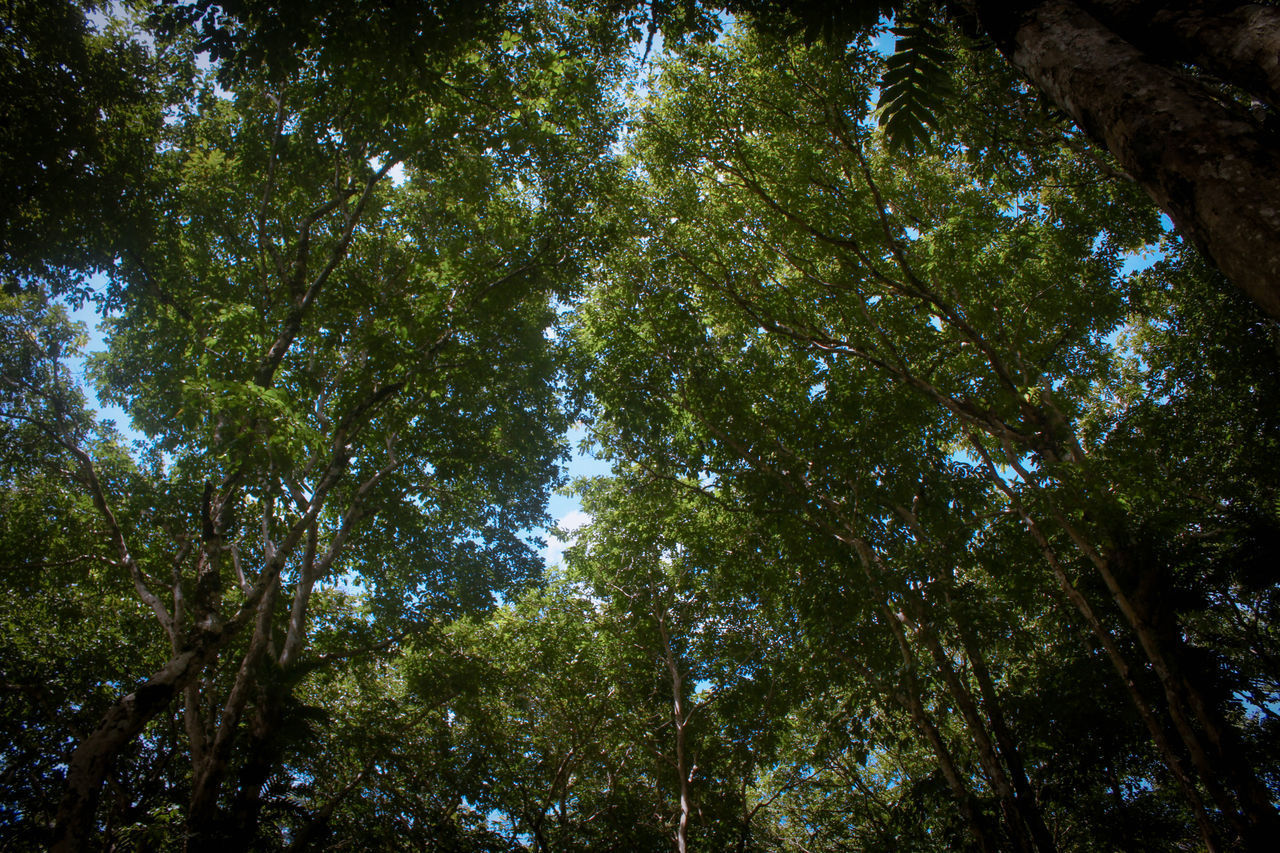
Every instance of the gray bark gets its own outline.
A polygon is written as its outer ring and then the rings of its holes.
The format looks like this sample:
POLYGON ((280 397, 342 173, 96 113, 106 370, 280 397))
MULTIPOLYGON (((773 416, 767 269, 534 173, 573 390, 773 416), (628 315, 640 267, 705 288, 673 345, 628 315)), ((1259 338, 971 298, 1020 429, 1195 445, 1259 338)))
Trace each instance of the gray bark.
MULTIPOLYGON (((1005 3, 979 2, 973 4, 982 25, 1014 66, 1094 139, 1105 146, 1173 221, 1181 233, 1210 257, 1223 273, 1269 314, 1280 319, 1280 149, 1272 135, 1190 76, 1160 65, 1071 0, 1047 0, 1012 13, 1005 3)), ((1272 38, 1268 27, 1260 27, 1256 42, 1272 38)))
POLYGON ((176 655, 141 686, 118 701, 107 714, 97 729, 77 745, 69 765, 62 799, 59 804, 54 835, 49 848, 56 853, 86 849, 88 845, 102 783, 115 756, 139 735, 148 722, 165 709, 180 690, 204 668, 227 638, 225 633, 203 635, 196 643, 176 655))
POLYGON ((1084 0, 1088 10, 1101 21, 1153 58, 1169 64, 1190 63, 1274 106, 1280 106, 1280 8, 1252 3, 1214 2, 1187 0, 1168 2, 1161 0, 1084 0))

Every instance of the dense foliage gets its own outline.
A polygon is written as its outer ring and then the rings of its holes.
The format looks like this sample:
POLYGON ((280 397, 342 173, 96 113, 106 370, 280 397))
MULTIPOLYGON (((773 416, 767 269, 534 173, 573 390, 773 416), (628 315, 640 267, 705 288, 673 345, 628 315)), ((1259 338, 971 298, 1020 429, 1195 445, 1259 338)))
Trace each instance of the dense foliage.
POLYGON ((0 843, 7 849, 387 849, 460 851, 1267 850, 1280 826, 1280 597, 1280 327, 1164 220, 1147 191, 965 27, 929 15, 930 4, 870 4, 836 27, 821 2, 790 19, 776 4, 292 3, 239 0, 92 10, 75 3, 15 4, 3 26, 4 293, 0 301, 0 843), (611 474, 573 482, 587 524, 552 529, 546 501, 561 486, 574 422, 611 474), (546 567, 538 553, 548 530, 570 543, 562 562, 546 567), (71 312, 88 305, 103 328, 101 346, 71 312), (123 407, 131 425, 99 420, 93 402, 123 407), (896 8, 899 54, 876 49, 896 8))

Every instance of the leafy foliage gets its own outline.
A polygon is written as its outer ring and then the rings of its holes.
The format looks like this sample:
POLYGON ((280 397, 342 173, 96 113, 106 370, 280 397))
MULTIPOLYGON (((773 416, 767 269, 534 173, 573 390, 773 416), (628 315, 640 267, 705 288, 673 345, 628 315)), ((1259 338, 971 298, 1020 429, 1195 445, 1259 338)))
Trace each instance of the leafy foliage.
POLYGON ((930 129, 937 123, 937 115, 955 90, 945 65, 954 60, 945 47, 941 28, 925 18, 904 18, 891 31, 896 38, 894 53, 886 60, 886 69, 881 79, 877 111, 879 124, 883 127, 891 144, 910 152, 927 139, 930 129))
POLYGON ((128 21, 117 20, 96 29, 86 17, 91 5, 61 0, 54 2, 16 2, 7 7, 0 38, 0 192, 4 199, 0 223, 4 235, 0 258, 0 278, 7 293, 38 283, 62 293, 77 288, 77 274, 86 269, 106 269, 121 245, 136 246, 145 242, 147 223, 140 210, 150 192, 148 172, 154 157, 153 143, 162 126, 164 105, 182 97, 192 70, 187 53, 162 43, 150 53, 128 21))
POLYGON ((97 139, 56 181, 24 183, 0 318, 0 837, 7 848, 739 851, 1264 849, 1275 825, 1280 669, 1276 665, 1278 329, 1165 230, 1146 196, 990 54, 942 27, 924 4, 728 4, 752 29, 699 4, 308 4, 238 0, 148 8, 154 44, 72 6, 31 9, 4 34, 17 81, 43 56, 62 63, 5 142, 6 163, 42 162, 31 130, 47 117, 60 144, 97 139), (546 569, 535 548, 575 421, 612 472, 572 484, 589 522, 570 532, 563 565, 546 569), (622 133, 621 85, 657 31, 670 35, 622 133), (106 345, 93 355, 59 295, 95 297, 106 345), (127 438, 94 417, 81 376, 132 419, 127 438), (870 33, 884 12, 896 12, 897 53, 881 56, 870 33), (104 201, 101 213, 66 202, 71 191, 104 201), (117 62, 98 90, 84 76, 117 62))

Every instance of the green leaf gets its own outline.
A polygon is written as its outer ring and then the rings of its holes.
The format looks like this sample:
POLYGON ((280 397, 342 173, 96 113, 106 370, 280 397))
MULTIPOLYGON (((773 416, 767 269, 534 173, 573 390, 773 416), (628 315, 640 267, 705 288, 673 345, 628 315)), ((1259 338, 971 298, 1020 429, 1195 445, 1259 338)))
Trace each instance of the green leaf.
POLYGON ((894 54, 886 60, 886 69, 880 80, 881 89, 876 110, 878 121, 891 145, 911 150, 919 143, 925 143, 937 118, 937 113, 954 93, 954 87, 945 66, 955 60, 946 48, 941 27, 927 19, 907 18, 891 31, 898 37, 894 54))

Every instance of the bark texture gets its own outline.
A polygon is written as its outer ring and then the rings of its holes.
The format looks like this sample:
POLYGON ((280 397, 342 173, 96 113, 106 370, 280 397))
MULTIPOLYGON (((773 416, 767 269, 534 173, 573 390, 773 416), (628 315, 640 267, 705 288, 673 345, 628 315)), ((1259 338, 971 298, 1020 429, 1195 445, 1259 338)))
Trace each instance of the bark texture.
POLYGON ((1087 9, 1105 24, 1153 58, 1169 64, 1190 63, 1274 106, 1280 106, 1280 8, 1251 3, 1211 2, 1204 0, 1183 0, 1179 2, 1162 2, 1158 0, 1086 0, 1087 9))
POLYGON ((164 710, 189 681, 203 669, 225 640, 225 635, 211 634, 176 655, 141 686, 118 701, 105 716, 99 727, 78 745, 69 764, 63 797, 58 808, 55 833, 49 849, 58 853, 82 850, 88 846, 102 782, 118 752, 137 737, 149 721, 164 710))
MULTIPOLYGON (((1159 64, 1072 0, 1050 0, 1036 4, 1024 4, 1021 12, 1011 12, 1008 3, 976 2, 979 21, 1013 65, 1095 140, 1101 143, 1170 216, 1180 232, 1210 257, 1224 274, 1273 317, 1280 318, 1280 146, 1273 135, 1190 76, 1159 64)), ((1252 30, 1254 44, 1276 38, 1261 14, 1252 30)))

